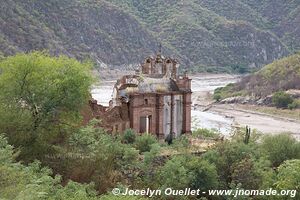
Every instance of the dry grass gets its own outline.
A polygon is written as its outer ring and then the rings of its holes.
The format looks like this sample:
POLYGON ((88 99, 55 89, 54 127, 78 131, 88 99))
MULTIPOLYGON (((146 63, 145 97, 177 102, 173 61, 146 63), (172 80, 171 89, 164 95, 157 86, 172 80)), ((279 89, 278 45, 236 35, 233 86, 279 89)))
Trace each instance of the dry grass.
POLYGON ((209 149, 216 145, 217 142, 214 140, 206 139, 202 139, 196 138, 191 136, 190 138, 189 136, 189 143, 188 147, 180 147, 172 145, 170 146, 167 145, 161 148, 160 152, 160 156, 166 156, 181 155, 185 153, 193 154, 194 153, 203 153, 207 151, 209 149))

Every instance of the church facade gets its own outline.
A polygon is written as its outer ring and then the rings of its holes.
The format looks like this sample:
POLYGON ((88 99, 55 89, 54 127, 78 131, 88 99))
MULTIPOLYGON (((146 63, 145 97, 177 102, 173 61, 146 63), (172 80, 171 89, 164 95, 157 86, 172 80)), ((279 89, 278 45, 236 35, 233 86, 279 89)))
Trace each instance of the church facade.
POLYGON ((109 132, 116 133, 120 133, 129 128, 133 129, 138 133, 150 133, 160 138, 166 138, 167 135, 172 133, 176 138, 182 134, 191 132, 191 80, 186 74, 180 76, 178 73, 179 64, 177 60, 169 57, 164 57, 159 53, 153 57, 147 57, 136 72, 135 75, 126 75, 117 80, 113 90, 113 98, 109 103, 109 107, 105 107, 98 105, 96 101, 91 101, 90 105, 93 111, 94 117, 101 119, 103 125, 109 132))

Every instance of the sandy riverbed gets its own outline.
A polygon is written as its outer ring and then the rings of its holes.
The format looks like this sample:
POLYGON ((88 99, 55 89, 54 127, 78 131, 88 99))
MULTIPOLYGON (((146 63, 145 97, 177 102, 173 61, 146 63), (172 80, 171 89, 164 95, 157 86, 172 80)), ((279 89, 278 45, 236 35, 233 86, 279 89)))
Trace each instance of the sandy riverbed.
MULTIPOLYGON (((216 127, 212 127, 215 128, 226 134, 232 130, 232 126, 235 127, 242 127, 247 125, 265 134, 276 134, 284 132, 289 132, 295 136, 300 141, 300 120, 291 119, 284 117, 280 117, 268 114, 257 112, 252 110, 248 110, 242 109, 239 105, 231 104, 227 105, 221 104, 213 104, 209 109, 204 112, 200 112, 208 105, 212 103, 211 95, 214 89, 218 87, 224 86, 231 82, 236 82, 240 77, 229 75, 209 75, 203 75, 203 77, 193 77, 193 91, 193 107, 194 111, 192 113, 197 114, 193 117, 201 119, 202 115, 209 116, 203 113, 209 113, 213 114, 213 115, 210 121, 216 127), (230 128, 228 127, 230 122, 230 128)), ((206 123, 201 125, 205 127, 206 123)))
POLYGON ((299 141, 300 139, 300 121, 283 117, 279 117, 270 115, 269 114, 261 113, 249 110, 240 109, 238 105, 231 104, 227 105, 215 105, 210 108, 208 112, 215 112, 227 117, 233 119, 233 125, 238 126, 244 126, 249 125, 252 129, 256 129, 261 132, 267 134, 276 134, 284 132, 289 132, 293 134, 299 141))

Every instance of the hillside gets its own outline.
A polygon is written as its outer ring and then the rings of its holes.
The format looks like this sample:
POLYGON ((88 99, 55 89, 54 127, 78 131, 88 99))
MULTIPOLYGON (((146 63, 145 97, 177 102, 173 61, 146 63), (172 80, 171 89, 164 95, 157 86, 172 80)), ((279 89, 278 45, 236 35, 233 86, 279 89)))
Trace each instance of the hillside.
POLYGON ((300 33, 300 2, 297 0, 291 0, 287 1, 283 0, 266 0, 262 1, 258 0, 241 0, 246 4, 259 13, 267 20, 267 27, 275 34, 288 46, 291 51, 296 51, 300 49, 300 39, 299 41, 300 33))
POLYGON ((246 78, 240 83, 237 86, 241 89, 245 90, 249 93, 253 93, 253 94, 266 96, 267 95, 280 90, 300 89, 300 53, 278 60, 264 67, 259 71, 253 75, 246 78))
MULTIPOLYGON (((234 84, 230 84, 223 88, 218 88, 215 92, 215 98, 222 99, 229 97, 242 95, 243 96, 250 96, 258 98, 264 98, 276 92, 283 91, 293 90, 295 91, 300 90, 300 53, 286 57, 267 65, 257 72, 251 75, 247 76, 243 78, 238 82, 234 84)), ((241 100, 244 101, 244 99, 241 100)))
POLYGON ((104 1, 94 1, 92 4, 87 1, 54 0, 50 1, 14 1, 10 0, 1 3, 0 22, 1 31, 0 33, 1 49, 6 55, 21 51, 27 51, 35 49, 49 49, 52 53, 57 54, 62 53, 82 59, 91 57, 100 63, 102 62, 115 65, 127 64, 137 61, 155 50, 158 42, 148 31, 144 29, 136 19, 114 6, 104 1))
POLYGON ((210 1, 206 0, 166 1, 158 0, 151 1, 141 0, 56 0, 48 1, 18 0, 7 0, 0 5, 0 51, 5 55, 10 55, 19 52, 39 49, 47 49, 54 54, 64 54, 81 59, 91 58, 99 64, 107 64, 111 66, 119 66, 133 64, 141 61, 146 55, 151 54, 157 50, 158 43, 162 42, 164 54, 178 56, 183 65, 198 71, 232 71, 233 69, 258 68, 279 58, 283 57, 300 48, 300 32, 298 27, 299 19, 299 2, 278 0, 261 2, 257 0, 246 1, 242 0, 231 1, 227 0, 210 1))

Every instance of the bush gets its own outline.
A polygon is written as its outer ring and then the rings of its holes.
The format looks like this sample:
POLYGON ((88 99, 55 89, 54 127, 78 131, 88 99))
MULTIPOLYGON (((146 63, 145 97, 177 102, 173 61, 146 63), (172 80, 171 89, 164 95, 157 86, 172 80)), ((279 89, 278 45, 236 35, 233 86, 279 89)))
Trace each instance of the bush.
POLYGON ((172 143, 172 147, 173 147, 179 150, 180 149, 187 149, 189 146, 189 140, 187 136, 185 135, 181 135, 181 136, 175 139, 173 145, 172 143))
POLYGON ((124 131, 123 140, 124 143, 131 144, 135 142, 136 136, 136 132, 135 134, 134 130, 130 129, 128 129, 124 131))
POLYGON ((196 189, 201 188, 202 190, 206 190, 216 188, 218 187, 218 176, 217 172, 216 167, 215 165, 210 163, 207 161, 200 158, 194 157, 185 165, 187 165, 188 171, 190 171, 192 177, 189 184, 191 188, 196 189))
POLYGON ((156 138, 152 135, 150 134, 146 134, 146 133, 141 136, 137 137, 135 143, 135 147, 141 152, 139 153, 150 151, 151 149, 151 145, 157 142, 156 138))
POLYGON ((15 161, 15 152, 12 146, 8 144, 7 140, 4 136, 0 135, 0 199, 67 199, 71 200, 80 199, 95 200, 97 199, 96 192, 93 184, 82 184, 71 181, 71 180, 64 186, 60 185, 62 178, 58 175, 53 175, 52 170, 47 167, 42 167, 42 164, 38 161, 25 165, 15 161))
POLYGON ((166 188, 170 187, 174 189, 181 189, 186 187, 191 184, 190 183, 193 177, 189 170, 186 166, 187 160, 187 158, 183 156, 174 156, 164 164, 164 165, 160 170, 159 177, 159 181, 162 188, 166 188))
POLYGON ((300 194, 298 194, 296 193, 297 189, 299 192, 300 184, 300 161, 299 159, 296 159, 292 160, 288 160, 286 161, 278 167, 277 181, 275 185, 276 185, 276 189, 280 190, 288 188, 292 191, 294 192, 290 194, 290 197, 295 197, 295 199, 300 199, 300 194))
POLYGON ((233 73, 244 74, 250 72, 250 70, 246 67, 248 66, 242 65, 233 65, 235 66, 230 66, 231 70, 233 73))
POLYGON ((263 152, 267 155, 268 159, 272 162, 272 165, 276 167, 278 166, 286 160, 293 159, 300 159, 300 142, 297 142, 294 138, 287 134, 279 134, 281 135, 267 136, 265 137, 262 142, 262 148, 263 152))
POLYGON ((145 152, 144 157, 144 163, 147 167, 149 165, 160 152, 161 147, 160 146, 158 143, 155 143, 151 145, 151 150, 149 152, 145 152))
POLYGON ((71 136, 69 140, 69 146, 66 148, 62 147, 56 156, 48 161, 47 160, 48 165, 57 170, 56 173, 60 174, 66 179, 71 179, 74 181, 83 182, 94 182, 97 189, 100 193, 104 193, 109 188, 113 188, 115 184, 121 180, 121 178, 118 173, 124 170, 125 171, 135 167, 139 152, 130 145, 123 144, 120 139, 113 136, 105 132, 102 128, 94 128, 91 124, 82 128, 71 136))
POLYGON ((196 137, 207 138, 217 138, 221 135, 218 132, 212 129, 199 128, 200 129, 198 129, 194 131, 193 131, 192 135, 196 137))
POLYGON ((293 102, 293 98, 288 94, 282 91, 281 91, 274 93, 274 94, 272 98, 272 103, 278 108, 287 108, 289 104, 292 104, 293 102))
POLYGON ((202 158, 196 156, 184 155, 175 156, 168 160, 165 164, 161 169, 159 175, 162 188, 171 187, 175 189, 182 189, 188 187, 193 189, 197 189, 202 188, 200 189, 206 190, 218 187, 218 176, 217 171, 215 165, 210 163, 202 158))
POLYGON ((295 99, 291 104, 288 104, 288 109, 292 110, 297 108, 300 107, 299 101, 298 103, 295 99))
POLYGON ((225 86, 226 87, 221 87, 217 88, 214 90, 213 99, 217 101, 220 101, 221 99, 225 99, 225 98, 233 96, 237 96, 237 92, 236 94, 234 87, 235 87, 235 85, 231 83, 225 86))
POLYGON ((222 98, 220 93, 214 93, 213 98, 215 101, 219 102, 221 99, 222 98))

